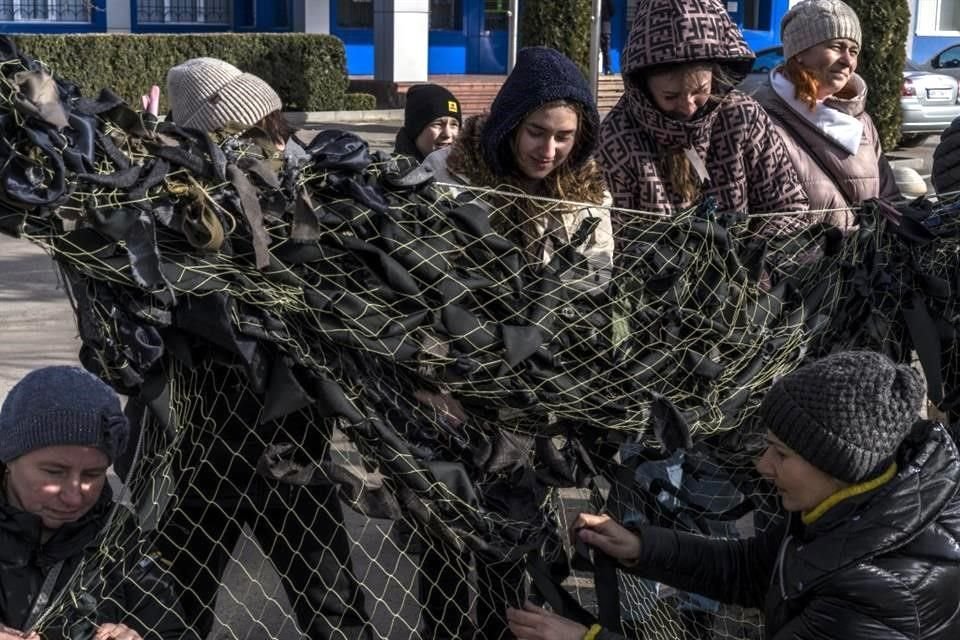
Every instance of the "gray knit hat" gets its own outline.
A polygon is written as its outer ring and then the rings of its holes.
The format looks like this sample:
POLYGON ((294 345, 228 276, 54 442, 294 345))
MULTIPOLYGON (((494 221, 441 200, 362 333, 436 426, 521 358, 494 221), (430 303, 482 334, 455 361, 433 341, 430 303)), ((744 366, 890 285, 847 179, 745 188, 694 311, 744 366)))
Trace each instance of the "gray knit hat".
POLYGON ((781 36, 783 47, 784 58, 788 60, 797 54, 824 41, 844 38, 852 40, 859 45, 862 43, 862 33, 858 17, 853 9, 840 0, 804 0, 790 9, 781 19, 781 36))
POLYGON ((232 123, 252 127, 268 114, 282 109, 282 102, 273 88, 257 76, 242 72, 236 67, 224 61, 213 58, 194 58, 171 68, 167 74, 167 90, 173 121, 182 127, 211 132, 222 129, 232 123))
POLYGON ((812 465, 838 479, 852 483, 861 482, 881 473, 892 460, 899 446, 917 419, 926 392, 920 375, 908 365, 897 365, 884 355, 867 351, 850 351, 833 354, 796 370, 777 381, 764 398, 760 408, 761 424, 812 465))
POLYGON ((121 409, 119 398, 105 383, 81 368, 66 366, 53 366, 34 370, 25 376, 10 390, 0 409, 0 462, 7 463, 31 451, 49 446, 74 445, 94 447, 103 450, 112 462, 124 450, 129 434, 129 424, 121 409))

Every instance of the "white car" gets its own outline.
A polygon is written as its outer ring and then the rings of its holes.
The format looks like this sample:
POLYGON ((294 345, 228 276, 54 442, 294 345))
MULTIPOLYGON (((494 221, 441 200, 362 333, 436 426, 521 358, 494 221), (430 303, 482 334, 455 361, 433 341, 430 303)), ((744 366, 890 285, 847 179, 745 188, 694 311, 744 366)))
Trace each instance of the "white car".
MULTIPOLYGON (((909 147, 921 144, 928 136, 941 133, 955 118, 960 117, 960 85, 956 78, 923 70, 921 66, 908 60, 904 71, 901 92, 902 124, 900 145, 909 147)), ((781 45, 758 51, 751 71, 738 88, 747 93, 752 93, 766 82, 770 71, 783 62, 783 51, 781 45)))
POLYGON ((960 117, 960 90, 957 79, 950 76, 923 71, 917 64, 907 60, 901 94, 902 120, 900 146, 917 146, 930 135, 942 132, 955 118, 960 117))
POLYGON ((919 66, 924 70, 945 75, 949 75, 960 80, 960 43, 956 43, 940 51, 932 57, 925 63, 919 66))

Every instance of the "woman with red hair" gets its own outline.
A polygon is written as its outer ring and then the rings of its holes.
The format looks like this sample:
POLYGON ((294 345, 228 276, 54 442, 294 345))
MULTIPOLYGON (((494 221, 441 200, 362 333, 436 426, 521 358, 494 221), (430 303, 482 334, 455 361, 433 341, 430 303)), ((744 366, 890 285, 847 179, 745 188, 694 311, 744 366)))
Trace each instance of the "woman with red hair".
POLYGON ((856 224, 852 210, 864 200, 874 197, 895 197, 899 194, 892 170, 883 154, 877 130, 865 107, 867 88, 865 81, 855 73, 861 49, 862 34, 857 14, 841 0, 805 0, 792 8, 782 19, 781 30, 785 63, 771 71, 769 82, 754 97, 764 106, 780 133, 809 198, 810 215, 847 231, 856 224))

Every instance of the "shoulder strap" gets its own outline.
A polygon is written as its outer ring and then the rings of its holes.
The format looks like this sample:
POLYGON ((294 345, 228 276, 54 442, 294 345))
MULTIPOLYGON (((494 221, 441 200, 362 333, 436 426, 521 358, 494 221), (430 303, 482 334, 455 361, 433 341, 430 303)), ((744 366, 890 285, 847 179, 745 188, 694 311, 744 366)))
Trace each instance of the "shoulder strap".
POLYGON ((34 601, 31 610, 24 626, 24 630, 29 630, 33 627, 50 603, 56 583, 62 571, 64 562, 62 559, 54 565, 47 573, 41 588, 34 601))
POLYGON ((789 121, 789 118, 781 118, 779 124, 785 129, 789 131, 795 143, 802 148, 824 174, 834 185, 848 207, 852 209, 858 205, 852 203, 846 193, 830 171, 826 167, 821 158, 817 155, 806 137, 801 134, 789 121))

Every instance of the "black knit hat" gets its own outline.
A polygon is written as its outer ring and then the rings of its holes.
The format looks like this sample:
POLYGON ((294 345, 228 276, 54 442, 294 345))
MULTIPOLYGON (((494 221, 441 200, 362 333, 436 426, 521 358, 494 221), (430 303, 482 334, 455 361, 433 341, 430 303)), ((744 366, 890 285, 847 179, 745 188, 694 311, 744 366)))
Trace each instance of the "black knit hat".
POLYGON ((406 93, 406 100, 404 112, 404 128, 410 138, 415 140, 426 126, 435 120, 444 117, 452 117, 462 124, 462 112, 460 103, 452 93, 444 87, 434 84, 418 84, 410 87, 406 93))
POLYGON ((129 424, 121 409, 119 398, 110 387, 88 372, 78 367, 62 366, 50 366, 32 371, 19 381, 7 395, 0 410, 0 462, 6 463, 34 450, 50 446, 73 445, 94 447, 103 451, 112 462, 125 449, 129 431, 129 424))
POLYGON ((838 479, 851 483, 858 483, 880 474, 891 462, 899 446, 917 419, 925 391, 920 375, 908 365, 897 365, 884 355, 867 351, 850 351, 833 354, 796 370, 777 381, 764 398, 760 408, 761 424, 812 465, 838 479))
POLYGON ((506 176, 513 172, 514 162, 511 135, 526 116, 547 103, 563 99, 582 106, 583 118, 579 128, 577 144, 567 161, 571 168, 578 169, 592 156, 598 140, 599 116, 594 97, 580 69, 568 58, 556 50, 545 47, 530 47, 519 50, 516 64, 495 98, 482 130, 482 144, 485 161, 497 176, 506 176))

